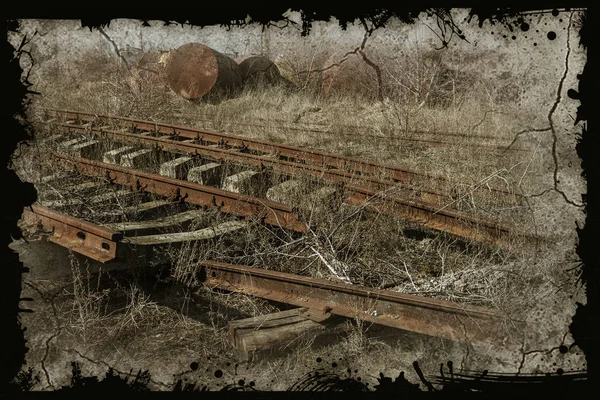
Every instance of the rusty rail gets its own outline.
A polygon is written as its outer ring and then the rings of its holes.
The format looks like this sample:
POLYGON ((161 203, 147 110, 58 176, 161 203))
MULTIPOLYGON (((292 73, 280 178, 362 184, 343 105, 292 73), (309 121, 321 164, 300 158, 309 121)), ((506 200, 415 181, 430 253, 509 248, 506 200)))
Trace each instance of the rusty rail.
MULTIPOLYGON (((379 175, 391 180, 410 183, 417 177, 443 181, 448 181, 447 178, 409 169, 351 157, 329 153, 322 151, 266 141, 212 131, 190 128, 169 124, 122 117, 68 110, 61 110, 49 108, 45 110, 47 116, 59 119, 81 121, 92 123, 101 122, 107 124, 114 122, 129 129, 154 132, 206 142, 250 150, 267 154, 272 154, 306 163, 309 162, 320 166, 339 169, 358 175, 379 175)), ((491 191, 504 196, 508 195, 516 199, 516 194, 499 189, 492 188, 491 191)))
MULTIPOLYGON (((338 135, 358 138, 359 140, 388 139, 392 138, 394 140, 421 143, 426 144, 431 146, 480 147, 484 149, 491 150, 514 152, 528 152, 528 149, 481 143, 448 142, 439 140, 421 139, 411 137, 395 136, 387 136, 365 133, 363 133, 371 127, 364 126, 338 125, 342 130, 333 131, 329 130, 304 127, 283 125, 288 121, 276 120, 258 119, 267 123, 278 122, 282 124, 277 127, 284 130, 297 131, 305 133, 312 133, 332 135, 338 135), (361 133, 351 133, 347 131, 350 129, 360 129, 361 133)), ((454 136, 462 139, 471 140, 494 140, 498 138, 493 136, 463 134, 454 132, 415 130, 412 129, 407 132, 421 135, 440 136, 454 136)), ((264 124, 239 121, 234 121, 228 120, 227 123, 232 125, 258 127, 264 126, 264 124)), ((214 122, 209 119, 204 118, 194 119, 209 123, 214 122)), ((306 125, 305 121, 302 125, 306 125)))
POLYGON ((104 177, 111 182, 125 186, 141 192, 149 192, 168 197, 175 201, 186 202, 207 207, 216 206, 223 212, 239 216, 257 218, 268 224, 279 226, 286 229, 301 232, 306 230, 306 225, 300 221, 298 215, 287 205, 254 197, 221 190, 187 181, 170 178, 133 169, 53 152, 54 159, 58 162, 54 165, 68 170, 79 171, 88 176, 104 177))
MULTIPOLYGON (((485 242, 503 245, 503 239, 511 233, 510 229, 495 220, 471 216, 463 212, 438 206, 441 194, 437 192, 426 192, 419 194, 421 200, 415 201, 392 194, 384 195, 378 191, 393 189, 394 185, 382 180, 368 177, 359 180, 362 185, 346 184, 345 189, 349 194, 345 201, 347 204, 360 205, 368 201, 378 203, 372 207, 387 214, 391 214, 422 225, 426 227, 485 242)), ((219 161, 227 160, 253 166, 277 168, 287 174, 302 172, 331 181, 347 183, 356 177, 344 171, 274 159, 270 157, 241 153, 237 151, 206 146, 157 137, 107 130, 99 130, 88 127, 58 124, 68 132, 93 133, 109 136, 116 140, 152 146, 163 150, 195 155, 201 154, 219 161)), ((416 188, 398 185, 398 189, 420 190, 416 188)))
POLYGON ((204 283, 210 286, 231 291, 252 295, 266 299, 313 309, 350 318, 357 318, 374 323, 418 333, 458 341, 463 340, 474 342, 490 343, 498 339, 502 330, 502 316, 487 308, 463 305, 441 300, 341 283, 268 270, 213 261, 205 261, 200 263, 204 270, 204 283))
POLYGON ((52 234, 49 238, 51 241, 86 256, 104 263, 112 260, 117 257, 118 242, 123 238, 122 233, 88 222, 84 220, 66 215, 36 204, 33 204, 30 209, 25 208, 23 214, 23 225, 31 229, 41 225, 43 230, 52 234))
MULTIPOLYGON (((395 328, 449 340, 488 343, 498 340, 503 334, 503 317, 495 311, 482 307, 456 304, 448 301, 336 282, 258 268, 210 261, 201 261, 201 282, 212 287, 255 296, 274 301, 312 309, 317 313, 338 315, 350 318, 355 318, 395 328)), ((39 206, 34 205, 31 210, 24 209, 22 225, 35 226, 41 224, 45 230, 51 233, 50 240, 62 246, 103 262, 112 261, 120 250, 122 234, 77 218, 39 206)), ((521 322, 512 320, 513 325, 520 328, 521 322)))
POLYGON ((441 210, 430 204, 400 198, 396 196, 388 196, 382 193, 376 193, 361 187, 353 185, 346 186, 350 193, 343 202, 353 205, 362 205, 368 202, 370 208, 387 215, 392 215, 428 228, 453 234, 458 236, 504 247, 510 246, 510 237, 513 232, 506 226, 495 220, 479 217, 474 217, 463 212, 447 208, 441 210))
MULTIPOLYGON (((183 201, 204 206, 218 205, 221 211, 241 216, 248 216, 262 219, 266 223, 301 232, 306 231, 307 227, 290 206, 250 196, 225 191, 211 187, 128 168, 58 153, 54 153, 58 166, 73 170, 79 170, 85 174, 95 176, 107 176, 113 182, 141 191, 146 191, 173 198, 177 201, 183 201)), ((433 205, 376 192, 356 185, 345 185, 348 194, 343 201, 347 204, 360 206, 366 204, 371 209, 437 230, 447 232, 458 236, 501 246, 508 246, 511 232, 507 227, 494 220, 474 217, 462 212, 450 209, 439 209, 433 205)))
POLYGON ((132 133, 61 123, 52 124, 63 129, 70 134, 76 133, 89 134, 101 137, 107 137, 112 140, 134 144, 151 146, 164 151, 170 151, 190 155, 201 155, 220 162, 228 161, 254 167, 270 167, 291 176, 298 172, 318 177, 331 182, 345 183, 356 181, 363 187, 372 191, 377 191, 395 189, 411 191, 424 202, 436 204, 442 204, 449 196, 439 191, 418 187, 404 183, 397 183, 368 176, 359 176, 340 170, 282 160, 269 156, 262 156, 244 153, 235 150, 220 148, 173 140, 169 138, 141 135, 132 133))

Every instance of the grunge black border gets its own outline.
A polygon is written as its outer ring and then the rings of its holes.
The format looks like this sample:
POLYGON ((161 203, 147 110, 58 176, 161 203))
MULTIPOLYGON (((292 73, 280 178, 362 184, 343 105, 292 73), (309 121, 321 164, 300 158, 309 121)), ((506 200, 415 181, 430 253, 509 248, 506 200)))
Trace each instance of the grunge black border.
MULTIPOLYGON (((306 34, 310 34, 311 22, 335 16, 342 26, 360 17, 374 24, 385 23, 385 15, 394 15, 409 23, 422 11, 433 8, 472 7, 471 15, 480 21, 487 19, 500 24, 515 23, 517 14, 522 11, 574 7, 587 9, 585 22, 579 34, 581 43, 587 51, 587 60, 577 88, 569 88, 568 96, 581 101, 576 117, 586 122, 586 127, 582 130, 577 147, 587 185, 587 193, 582 197, 586 207, 586 225, 577 228, 579 243, 576 250, 581 260, 580 271, 581 282, 586 285, 587 305, 579 304, 570 329, 576 344, 586 353, 587 374, 565 375, 556 379, 532 377, 523 384, 515 383, 516 377, 487 375, 484 371, 468 375, 443 377, 444 394, 456 394, 472 388, 503 395, 512 393, 561 394, 582 394, 583 386, 590 386, 598 374, 598 342, 593 338, 600 330, 600 317, 598 299, 600 256, 597 249, 600 236, 600 222, 598 205, 599 143, 594 97, 599 90, 597 42, 599 18, 593 1, 498 1, 481 6, 482 2, 434 1, 414 2, 412 6, 398 6, 399 2, 370 1, 361 3, 347 2, 341 7, 322 2, 317 6, 309 2, 275 2, 269 5, 251 4, 247 2, 243 5, 197 3, 170 7, 145 4, 130 5, 102 3, 53 3, 37 4, 21 3, 10 9, 6 19, 6 30, 16 29, 15 19, 40 18, 59 19, 80 19, 82 26, 92 29, 109 24, 111 19, 120 18, 172 21, 202 26, 217 24, 227 26, 242 24, 248 14, 254 22, 266 24, 270 21, 278 21, 287 9, 302 11, 303 25, 306 34)), ((35 201, 35 192, 31 184, 21 182, 14 172, 5 167, 1 171, 4 194, 2 200, 2 258, 3 262, 1 327, 5 333, 0 360, 2 371, 0 394, 8 393, 12 396, 25 396, 28 392, 18 392, 19 388, 9 383, 22 367, 27 349, 17 314, 27 311, 27 299, 21 299, 21 275, 26 271, 15 252, 7 247, 13 238, 20 238, 20 233, 16 225, 22 209, 35 201)), ((6 166, 18 142, 30 138, 32 134, 23 118, 27 96, 32 95, 26 82, 22 82, 18 59, 14 59, 14 49, 7 41, 5 45, 5 58, 8 62, 9 85, 8 120, 3 134, 2 159, 6 166)), ((136 384, 143 386, 143 379, 126 382, 119 378, 108 376, 102 380, 91 377, 75 379, 77 366, 73 365, 74 376, 72 390, 54 394, 63 397, 120 392, 135 392, 136 384)), ((355 381, 313 374, 300 379, 295 386, 315 387, 355 392, 362 391, 355 381)), ((417 395, 422 393, 400 375, 397 379, 381 376, 379 388, 373 395, 417 395)), ((201 388, 179 385, 175 389, 178 395, 201 388)), ((262 391, 261 399, 276 396, 262 391)))

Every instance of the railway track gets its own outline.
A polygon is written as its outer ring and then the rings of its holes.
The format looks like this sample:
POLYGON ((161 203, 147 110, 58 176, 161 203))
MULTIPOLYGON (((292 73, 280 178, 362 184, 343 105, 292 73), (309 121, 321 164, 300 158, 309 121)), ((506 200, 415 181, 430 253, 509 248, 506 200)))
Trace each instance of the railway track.
MULTIPOLYGON (((117 118, 118 124, 131 124, 121 130, 109 129, 105 126, 93 126, 101 122, 111 122, 113 117, 95 118, 92 114, 50 111, 51 115, 64 117, 63 121, 45 121, 60 130, 61 134, 53 136, 54 140, 65 139, 62 135, 67 134, 77 138, 62 143, 59 147, 66 153, 86 154, 86 149, 93 148, 104 138, 120 145, 104 153, 103 162, 62 154, 56 156, 57 164, 67 169, 77 169, 95 176, 111 175, 115 182, 137 189, 144 187, 158 194, 205 206, 210 202, 222 203, 223 211, 233 211, 232 204, 245 204, 246 210, 243 215, 259 216, 284 228, 300 231, 302 223, 294 213, 291 205, 271 204, 277 193, 293 186, 294 178, 300 175, 307 175, 338 184, 343 197, 343 203, 356 206, 368 204, 370 208, 433 229, 450 233, 458 236, 503 246, 513 233, 510 229, 495 220, 476 217, 441 205, 445 195, 439 192, 416 187, 412 184, 377 178, 367 174, 356 174, 360 160, 353 160, 355 169, 347 170, 334 167, 335 156, 293 147, 294 153, 287 152, 283 157, 279 149, 282 145, 255 140, 251 146, 244 142, 245 138, 234 137, 228 141, 224 141, 222 134, 210 133, 209 139, 196 130, 121 118, 117 118), (250 181, 265 174, 265 170, 276 170, 288 180, 260 192, 252 201, 246 198, 240 203, 239 194, 232 198, 220 191, 221 187, 202 191, 189 182, 190 174, 186 177, 177 171, 188 165, 202 164, 207 167, 200 173, 207 173, 211 170, 219 169, 223 162, 235 163, 246 169, 231 176, 250 181), (137 156, 146 156, 158 151, 172 153, 185 156, 177 158, 173 155, 163 166, 168 178, 179 178, 175 183, 156 173, 148 175, 117 164, 123 160, 131 160, 124 165, 133 165, 137 156), (251 203, 255 204, 253 211, 249 211, 251 203), (260 213, 258 204, 265 206, 260 213), (304 154, 305 150, 309 153, 308 160, 304 154)), ((367 162, 365 169, 369 170, 373 163, 367 162)), ((206 180, 195 180, 201 184, 206 180)))
MULTIPOLYGON (((302 232, 309 229, 292 206, 256 196, 233 192, 231 187, 227 190, 201 184, 187 180, 174 178, 133 168, 88 159, 67 154, 55 153, 46 161, 53 167, 64 171, 80 173, 89 177, 105 178, 111 183, 120 185, 125 191, 154 193, 176 202, 184 202, 207 207, 217 206, 222 212, 259 219, 266 223, 287 229, 302 232)), ((370 208, 429 228, 450 233, 458 236, 503 246, 512 232, 495 221, 476 218, 451 209, 439 210, 431 204, 407 200, 396 196, 385 196, 364 188, 351 186, 343 188, 343 203, 355 206, 366 205, 370 208)), ((314 193, 325 201, 338 193, 334 191, 316 190, 314 193)), ((256 176, 255 171, 246 170, 230 176, 237 177, 249 172, 245 177, 250 180, 256 176)), ((202 165, 217 169, 220 164, 209 163, 202 165)), ((268 190, 276 189, 290 181, 284 181, 282 184, 274 186, 268 190)), ((47 204, 51 206, 63 204, 59 201, 47 204)), ((172 161, 164 162, 163 167, 172 161)), ((205 168, 201 173, 211 170, 205 168)), ((188 176, 196 171, 192 169, 188 176)))
POLYGON ((256 218, 266 223, 294 231, 302 232, 306 230, 306 225, 300 220, 298 215, 290 206, 280 203, 247 195, 219 189, 184 180, 176 179, 161 175, 149 173, 139 170, 57 153, 54 157, 52 165, 66 171, 78 172, 90 177, 105 178, 108 182, 128 188, 133 192, 146 192, 162 196, 172 202, 184 202, 205 207, 217 207, 222 212, 238 216, 256 218))
MULTIPOLYGON (((339 127, 343 130, 331 130, 325 129, 329 124, 302 123, 303 127, 289 125, 289 121, 275 120, 264 120, 263 124, 240 121, 229 121, 228 119, 227 124, 260 128, 269 123, 278 123, 276 129, 323 135, 335 135, 368 140, 377 139, 384 139, 411 142, 428 146, 439 146, 479 148, 486 151, 511 152, 530 152, 527 149, 505 145, 496 145, 485 142, 497 140, 495 136, 475 135, 453 132, 442 132, 412 129, 403 134, 418 134, 419 138, 408 136, 403 136, 384 131, 386 134, 380 134, 366 133, 370 127, 364 126, 343 125, 339 127), (462 141, 450 141, 440 140, 440 138, 451 139, 453 137, 460 138, 462 141), (314 125, 324 127, 321 129, 311 127, 305 125, 314 125), (352 132, 358 129, 362 132, 352 132), (422 136, 429 136, 429 139, 422 136)), ((199 119, 208 124, 215 123, 211 119, 199 119)))
MULTIPOLYGON (((365 181, 365 176, 377 177, 376 181, 386 180, 395 183, 410 184, 420 180, 426 180, 432 182, 460 183, 444 177, 409 169, 361 159, 326 152, 314 149, 305 148, 206 130, 190 128, 169 124, 123 117, 67 110, 45 109, 46 120, 83 125, 88 124, 88 128, 95 126, 100 129, 117 126, 128 129, 132 132, 151 132, 166 136, 173 136, 178 140, 193 140, 196 144, 217 145, 223 148, 235 149, 260 155, 291 161, 297 164, 313 165, 328 169, 346 172, 365 181)), ((468 190, 489 192, 513 202, 520 200, 520 195, 497 188, 489 188, 473 187, 468 190)), ((439 196, 443 194, 424 188, 420 189, 439 196)))
MULTIPOLYGON (((478 306, 460 305, 447 301, 406 294, 279 272, 260 268, 208 260, 199 262, 199 280, 204 284, 217 289, 245 294, 308 309, 312 320, 322 321, 332 315, 355 318, 398 329, 450 340, 491 344, 503 334, 504 317, 494 310, 478 306)), ((223 229, 223 224, 205 228, 203 238, 198 231, 177 235, 158 235, 134 236, 134 241, 126 241, 126 231, 161 226, 188 218, 193 218, 194 212, 177 218, 140 221, 133 223, 100 225, 34 204, 30 209, 24 210, 21 226, 26 232, 37 232, 41 230, 49 234, 49 240, 84 255, 105 263, 130 256, 131 246, 143 247, 169 242, 200 240, 218 236, 238 229, 243 225, 230 226, 231 230, 223 229)), ((512 322, 520 326, 520 322, 512 322)))
MULTIPOLYGON (((314 191, 321 202, 333 194, 344 204, 368 207, 434 229, 501 246, 512 232, 496 222, 478 219, 455 210, 441 209, 435 205, 441 195, 430 191, 413 201, 396 193, 386 194, 391 185, 389 181, 305 160, 301 154, 283 159, 263 154, 242 143, 235 147, 221 141, 218 145, 182 130, 166 133, 137 124, 120 130, 69 119, 50 123, 61 132, 39 139, 46 151, 44 161, 52 173, 39 179, 36 185, 41 195, 41 202, 24 211, 21 225, 27 232, 47 232, 51 241, 102 263, 153 256, 156 246, 212 240, 228 236, 233 239, 237 233, 252 224, 261 223, 301 234, 311 227, 292 205, 270 199, 299 175, 309 175, 339 186, 317 186, 314 191), (253 185, 242 185, 245 179, 249 181, 271 169, 279 171, 285 179, 281 182, 269 182, 258 193, 252 190, 253 185), (226 217, 217 221, 208 219, 199 226, 193 224, 215 208, 226 217), (90 219, 69 215, 64 211, 73 207, 89 208, 90 219), (147 162, 150 158, 160 160, 154 171, 147 162), (102 213, 110 217, 104 222, 98 222, 102 213), (224 163, 232 163, 233 169, 225 168, 224 163)), ((198 263, 200 282, 215 289, 246 294, 308 310, 300 316, 273 317, 267 325, 283 330, 301 330, 325 320, 331 315, 359 319, 394 328, 444 339, 491 344, 503 333, 505 318, 494 310, 380 289, 275 271, 260 265, 237 265, 214 260, 205 260, 198 263)), ((247 346, 273 343, 273 333, 253 336, 256 329, 247 327, 248 322, 242 321, 230 327, 233 342, 245 349, 242 356, 247 357, 247 346)), ((417 189, 408 183, 399 185, 401 194, 414 193, 417 189)))

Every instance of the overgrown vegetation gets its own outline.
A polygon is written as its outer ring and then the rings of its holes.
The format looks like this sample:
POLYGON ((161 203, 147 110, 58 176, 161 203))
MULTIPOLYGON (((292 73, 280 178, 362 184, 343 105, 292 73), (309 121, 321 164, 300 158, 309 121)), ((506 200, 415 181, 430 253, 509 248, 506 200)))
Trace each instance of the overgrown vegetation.
MULTIPOLYGON (((68 74, 58 70, 55 80, 38 83, 41 94, 30 114, 32 121, 42 117, 41 107, 81 110, 174 123, 335 152, 439 175, 448 180, 424 180, 415 184, 454 194, 454 201, 441 205, 496 219, 530 233, 534 214, 529 201, 508 202, 506 198, 474 189, 495 187, 519 194, 537 191, 536 176, 545 172, 548 161, 541 142, 531 149, 525 140, 513 140, 526 124, 528 112, 518 109, 510 96, 491 96, 490 83, 478 78, 475 67, 458 54, 415 52, 401 62, 389 62, 381 67, 386 81, 384 102, 374 101, 370 93, 354 97, 338 93, 325 96, 317 90, 321 84, 316 72, 329 54, 291 54, 277 63, 298 86, 295 91, 283 86, 246 88, 235 98, 224 98, 219 104, 186 101, 170 91, 161 78, 159 66, 129 69, 100 58, 74 65, 68 74)), ((335 195, 328 203, 313 195, 317 187, 336 187, 305 176, 294 176, 298 186, 286 201, 297 206, 304 221, 310 221, 312 230, 304 235, 296 235, 251 221, 245 229, 203 242, 159 246, 148 260, 170 267, 167 284, 153 278, 154 287, 145 287, 147 265, 134 265, 128 273, 90 275, 85 264, 72 257, 72 288, 64 294, 72 308, 64 310, 70 333, 96 342, 97 352, 112 342, 129 343, 143 356, 162 351, 170 358, 168 347, 175 341, 195 354, 225 361, 234 355, 225 335, 228 320, 273 312, 278 309, 267 302, 244 295, 216 293, 197 280, 198 261, 217 260, 495 308, 514 314, 528 308, 536 298, 524 294, 533 280, 545 282, 548 268, 556 272, 557 266, 536 264, 527 243, 517 238, 510 252, 443 234, 360 207, 342 205, 335 195), (140 333, 157 338, 145 347, 133 342, 140 333)), ((119 194, 115 200, 92 205, 87 199, 106 192, 106 181, 83 192, 67 189, 90 179, 76 175, 41 184, 39 178, 53 172, 40 167, 45 148, 32 145, 27 155, 15 161, 26 181, 36 182, 41 201, 75 199, 83 194, 82 201, 62 208, 66 213, 99 223, 134 221, 141 217, 131 206, 157 197, 119 194)), ((367 335, 369 325, 357 320, 346 341, 331 346, 328 351, 357 361, 368 353, 385 354, 390 346, 367 335)), ((184 226, 177 225, 159 230, 165 233, 207 227, 228 218, 209 208, 203 216, 184 226)), ((302 345, 276 368, 297 369, 298 359, 315 355, 302 345)), ((371 87, 371 82, 352 81, 353 88, 371 87)), ((159 159, 144 168, 157 173, 159 159)), ((94 157, 100 159, 107 147, 100 147, 94 157)), ((272 180, 283 179, 274 172, 272 180)))

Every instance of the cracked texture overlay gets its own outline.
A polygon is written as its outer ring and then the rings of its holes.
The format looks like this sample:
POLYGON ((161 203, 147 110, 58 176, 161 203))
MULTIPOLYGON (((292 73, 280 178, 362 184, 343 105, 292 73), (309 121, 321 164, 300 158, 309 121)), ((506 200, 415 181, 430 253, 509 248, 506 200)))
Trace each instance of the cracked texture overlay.
MULTIPOLYGON (((512 318, 524 321, 528 327, 487 346, 436 339, 360 323, 342 343, 314 349, 310 345, 280 358, 252 363, 238 363, 227 343, 224 325, 229 307, 249 316, 277 311, 271 305, 244 297, 215 305, 207 292, 191 294, 184 288, 156 282, 139 285, 138 276, 121 276, 127 266, 106 267, 47 242, 17 240, 11 245, 30 272, 23 275, 23 297, 34 299, 26 304, 33 312, 21 316, 28 348, 24 369, 32 368, 37 378, 33 390, 55 390, 70 383, 76 361, 83 375, 103 377, 108 369, 122 377, 140 378, 139 371, 148 371, 147 384, 154 390, 171 390, 177 385, 196 384, 212 391, 243 382, 261 390, 285 390, 307 371, 327 366, 328 370, 374 386, 379 373, 424 383, 420 374, 435 375, 442 364, 453 359, 454 370, 518 374, 586 371, 586 359, 568 330, 578 302, 585 305, 585 290, 578 281, 577 228, 585 219, 582 196, 587 191, 575 145, 584 123, 575 121, 578 103, 566 94, 577 86, 587 58, 578 38, 583 10, 525 12, 519 26, 470 20, 467 9, 455 9, 446 15, 423 13, 411 24, 392 18, 382 27, 360 18, 343 30, 336 20, 312 22, 310 34, 302 36, 300 13, 289 11, 280 22, 264 28, 253 23, 242 27, 197 26, 118 18, 101 28, 87 29, 77 20, 21 20, 18 32, 9 32, 8 41, 16 48, 26 42, 20 63, 37 95, 28 113, 32 120, 40 116, 37 107, 69 108, 157 120, 318 148, 428 172, 454 179, 453 189, 461 195, 439 208, 460 207, 482 217, 493 217, 540 239, 533 244, 515 238, 509 252, 485 250, 470 244, 464 249, 424 234, 409 252, 379 257, 377 265, 391 264, 400 280, 381 283, 394 290, 493 307, 506 312, 508 326, 512 318), (235 60, 261 55, 274 62, 282 76, 296 87, 321 94, 291 102, 290 97, 258 96, 245 104, 247 92, 217 104, 185 101, 156 80, 160 64, 169 51, 190 42, 201 43, 235 60), (507 190, 520 196, 516 204, 477 199, 473 192, 482 188, 507 190), (285 132, 282 123, 313 134, 285 132), (219 353, 210 347, 230 349, 219 353), (124 79, 114 77, 126 70, 124 79)), ((324 247, 312 247, 315 254, 307 268, 320 259, 332 271, 350 271, 354 259, 342 257, 331 241, 324 247)), ((27 172, 32 160, 20 166, 22 181, 34 181, 35 173, 27 172)))

